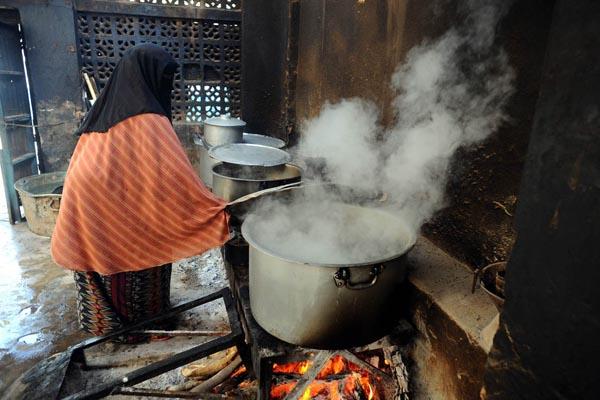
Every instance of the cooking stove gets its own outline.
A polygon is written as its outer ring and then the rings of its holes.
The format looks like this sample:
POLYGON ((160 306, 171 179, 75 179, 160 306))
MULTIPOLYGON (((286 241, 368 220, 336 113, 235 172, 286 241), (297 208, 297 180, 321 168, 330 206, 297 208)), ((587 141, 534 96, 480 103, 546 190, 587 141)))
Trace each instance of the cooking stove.
MULTIPOLYGON (((403 350, 413 334, 412 326, 405 321, 400 321, 392 333, 369 345, 349 349, 327 350, 312 349, 283 342, 262 329, 251 314, 249 291, 249 269, 247 261, 247 247, 239 236, 233 247, 224 246, 224 264, 230 288, 225 288, 202 298, 177 306, 162 315, 134 324, 107 336, 89 339, 71 347, 57 359, 48 360, 48 366, 41 366, 38 376, 31 376, 25 392, 38 395, 44 392, 45 398, 94 399, 108 395, 198 398, 196 393, 141 389, 132 386, 203 357, 235 345, 245 366, 258 380, 258 400, 356 399, 379 400, 408 399, 409 390, 407 369, 403 361, 403 350), (84 376, 88 367, 85 351, 101 344, 132 332, 144 332, 147 326, 161 320, 166 320, 186 311, 213 301, 223 301, 226 309, 231 332, 185 351, 133 371, 114 379, 90 386, 84 383, 84 376), (48 376, 48 370, 55 371, 48 376)), ((203 398, 211 398, 212 394, 202 394, 203 398)), ((165 336, 172 336, 170 332, 164 331, 165 336)))
POLYGON ((311 349, 283 342, 262 329, 253 317, 250 308, 249 285, 249 272, 243 239, 238 238, 234 246, 224 248, 224 262, 229 284, 233 294, 250 356, 251 365, 245 366, 254 372, 259 384, 258 400, 272 400, 310 399, 324 393, 336 390, 340 397, 319 397, 317 398, 362 399, 408 399, 408 374, 403 359, 402 350, 413 332, 412 326, 405 321, 400 321, 393 333, 375 342, 365 346, 341 350, 325 350, 311 349))

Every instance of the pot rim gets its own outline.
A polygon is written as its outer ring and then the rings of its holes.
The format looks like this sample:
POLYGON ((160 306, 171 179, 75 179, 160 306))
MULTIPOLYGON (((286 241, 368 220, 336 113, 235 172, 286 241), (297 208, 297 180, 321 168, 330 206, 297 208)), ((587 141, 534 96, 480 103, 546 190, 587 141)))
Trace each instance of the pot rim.
POLYGON ((204 125, 216 127, 233 128, 241 128, 246 127, 247 123, 239 118, 230 116, 225 114, 207 119, 204 121, 204 125))
MULTIPOLYGON (((269 182, 278 181, 296 178, 296 177, 285 178, 269 179, 250 179, 234 177, 225 175, 215 172, 215 168, 221 165, 229 164, 239 167, 243 165, 220 162, 211 167, 211 171, 212 175, 232 181, 239 182, 269 182)), ((303 171, 302 168, 295 164, 291 163, 287 163, 271 167, 264 167, 265 168, 272 168, 291 167, 295 168, 299 172, 299 176, 297 178, 302 178, 303 171)), ((242 166, 250 168, 254 167, 262 167, 264 166, 242 166)))
MULTIPOLYGON (((357 267, 368 266, 376 264, 383 263, 394 260, 406 255, 415 246, 417 238, 414 234, 410 233, 408 239, 407 243, 402 252, 396 254, 385 258, 365 262, 353 263, 341 263, 337 264, 333 263, 323 263, 307 261, 297 260, 282 255, 266 249, 246 234, 248 231, 248 227, 254 218, 258 218, 254 215, 250 215, 245 218, 241 228, 242 235, 250 246, 268 255, 290 263, 320 267, 334 268, 347 267, 357 267)), ((357 205, 347 204, 349 205, 376 210, 382 212, 386 212, 386 211, 370 207, 356 206, 357 205)))
MULTIPOLYGON (((209 156, 219 161, 237 165, 252 166, 260 166, 267 167, 283 165, 290 162, 292 158, 290 154, 284 150, 264 145, 237 142, 212 146, 208 151, 209 156), (259 153, 259 160, 248 158, 248 154, 243 154, 243 152, 253 151, 259 153), (242 155, 246 156, 245 160, 242 155)), ((257 154, 250 154, 255 157, 257 154)))
POLYGON ((24 184, 30 181, 34 181, 43 179, 45 177, 53 175, 60 180, 63 184, 58 186, 64 186, 64 181, 66 177, 67 171, 54 171, 56 172, 43 173, 41 174, 28 176, 21 178, 15 182, 13 186, 17 192, 25 194, 27 197, 36 198, 44 197, 61 198, 63 194, 45 193, 34 193, 28 190, 23 187, 24 184))

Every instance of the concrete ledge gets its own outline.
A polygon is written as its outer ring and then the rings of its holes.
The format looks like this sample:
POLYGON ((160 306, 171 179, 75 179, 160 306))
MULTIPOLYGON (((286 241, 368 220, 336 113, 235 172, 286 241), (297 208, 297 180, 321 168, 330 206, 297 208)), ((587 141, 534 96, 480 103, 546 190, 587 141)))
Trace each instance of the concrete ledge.
POLYGON ((414 365, 411 377, 414 384, 415 399, 477 399, 482 385, 486 359, 498 326, 498 312, 491 300, 479 289, 471 293, 473 275, 469 267, 459 262, 424 238, 421 238, 409 255, 411 270, 409 277, 409 316, 418 332, 411 349, 414 365))

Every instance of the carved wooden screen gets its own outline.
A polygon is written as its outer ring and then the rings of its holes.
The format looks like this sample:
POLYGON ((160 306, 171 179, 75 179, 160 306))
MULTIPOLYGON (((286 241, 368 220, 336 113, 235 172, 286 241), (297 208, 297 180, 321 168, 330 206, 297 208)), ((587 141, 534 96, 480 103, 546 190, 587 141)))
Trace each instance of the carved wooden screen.
POLYGON ((173 121, 195 122, 218 115, 228 113, 239 117, 241 103, 240 87, 241 71, 241 44, 240 0, 193 1, 189 0, 134 0, 132 4, 114 3, 114 11, 109 13, 110 4, 99 8, 99 1, 91 2, 79 1, 76 16, 78 49, 81 68, 96 79, 99 89, 103 88, 116 64, 126 50, 136 44, 153 43, 161 46, 171 54, 179 65, 175 78, 172 100, 173 121), (163 6, 153 4, 169 4, 163 6))

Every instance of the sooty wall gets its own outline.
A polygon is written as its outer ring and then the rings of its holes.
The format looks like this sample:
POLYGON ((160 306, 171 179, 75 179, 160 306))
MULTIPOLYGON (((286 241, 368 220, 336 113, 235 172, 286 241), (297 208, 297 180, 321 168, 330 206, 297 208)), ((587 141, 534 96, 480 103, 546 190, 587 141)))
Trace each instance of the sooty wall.
POLYGON ((578 1, 560 0, 556 6, 544 68, 543 78, 520 195, 516 226, 518 237, 507 269, 506 284, 506 303, 488 362, 484 395, 489 399, 588 399, 597 398, 600 321, 600 299, 598 287, 600 280, 600 119, 600 3, 593 0, 578 1))
MULTIPOLYGON (((499 28, 498 43, 506 48, 511 64, 517 72, 516 91, 507 109, 512 121, 482 144, 461 152, 455 158, 452 177, 447 189, 449 207, 425 227, 425 234, 439 246, 474 267, 482 266, 489 262, 506 259, 510 253, 514 239, 513 218, 522 168, 527 147, 533 112, 538 93, 542 62, 551 16, 553 1, 533 0, 515 1, 499 28)), ((322 104, 326 101, 334 102, 344 98, 359 96, 374 101, 383 111, 383 124, 391 123, 393 116, 389 105, 394 96, 389 86, 390 76, 411 48, 428 38, 436 38, 461 21, 456 12, 460 0, 442 0, 431 2, 412 0, 361 1, 355 0, 299 0, 298 57, 296 92, 296 134, 303 120, 317 115, 322 104)))

